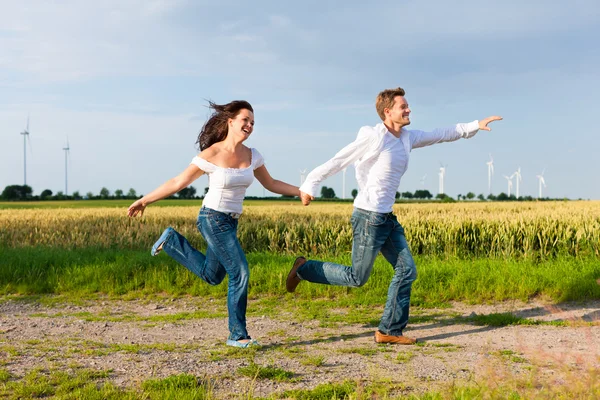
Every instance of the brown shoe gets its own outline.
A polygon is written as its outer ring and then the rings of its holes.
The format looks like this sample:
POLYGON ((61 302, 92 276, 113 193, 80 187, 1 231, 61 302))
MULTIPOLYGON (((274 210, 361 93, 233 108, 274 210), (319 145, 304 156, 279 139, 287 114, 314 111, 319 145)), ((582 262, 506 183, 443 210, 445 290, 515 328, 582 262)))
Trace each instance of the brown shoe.
POLYGON ((416 343, 418 339, 411 338, 403 335, 397 336, 391 335, 387 335, 377 330, 375 333, 375 342, 378 343, 403 344, 401 345, 411 345, 416 343))
POLYGON ((306 261, 305 257, 299 256, 301 257, 297 257, 287 277, 286 282, 286 288, 289 293, 294 292, 301 280, 298 276, 297 273, 298 268, 303 265, 306 261))

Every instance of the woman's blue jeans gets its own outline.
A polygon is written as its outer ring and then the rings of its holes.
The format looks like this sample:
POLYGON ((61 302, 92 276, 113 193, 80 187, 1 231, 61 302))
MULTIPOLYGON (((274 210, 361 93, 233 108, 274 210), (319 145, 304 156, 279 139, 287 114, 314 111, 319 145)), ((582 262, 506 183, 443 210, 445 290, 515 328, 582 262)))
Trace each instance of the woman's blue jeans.
POLYGON ((197 221, 197 226, 207 243, 206 256, 197 250, 188 242, 186 238, 174 230, 167 238, 163 245, 163 250, 170 256, 206 282, 212 285, 219 285, 228 274, 228 290, 227 299, 228 313, 229 339, 233 340, 250 339, 246 327, 246 315, 249 273, 248 262, 237 237, 238 220, 227 214, 202 206, 197 221))
POLYGON ((352 267, 328 262, 309 260, 298 269, 297 273, 300 278, 311 282, 341 286, 358 287, 366 283, 372 271, 375 260, 380 251, 386 259, 394 268, 394 275, 390 283, 385 307, 379 327, 380 332, 390 335, 401 335, 408 322, 411 288, 417 276, 416 267, 405 237, 403 228, 392 213, 385 214, 373 212, 355 208, 351 218, 353 233, 352 267))

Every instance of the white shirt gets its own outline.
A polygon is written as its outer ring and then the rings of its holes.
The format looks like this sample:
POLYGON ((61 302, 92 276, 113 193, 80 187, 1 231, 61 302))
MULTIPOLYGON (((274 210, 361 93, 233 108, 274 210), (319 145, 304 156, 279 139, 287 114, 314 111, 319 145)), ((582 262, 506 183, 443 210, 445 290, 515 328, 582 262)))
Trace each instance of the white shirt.
POLYGON ((191 162, 207 174, 209 181, 209 189, 204 198, 202 206, 222 212, 242 214, 242 205, 245 195, 247 189, 254 180, 254 170, 264 165, 264 160, 261 154, 255 149, 251 147, 251 164, 245 168, 225 168, 217 166, 198 156, 194 157, 191 162))
POLYGON ((471 138, 476 134, 479 128, 478 120, 465 124, 458 124, 452 128, 437 129, 431 132, 402 129, 399 138, 390 133, 384 124, 380 123, 373 127, 365 126, 359 130, 356 140, 342 149, 331 159, 310 172, 300 190, 313 196, 317 196, 317 192, 321 182, 353 163, 359 188, 359 192, 354 202, 354 206, 361 209, 382 213, 391 213, 395 199, 395 195, 402 177, 408 168, 410 151, 414 148, 423 147, 438 143, 454 141, 463 138, 471 138))

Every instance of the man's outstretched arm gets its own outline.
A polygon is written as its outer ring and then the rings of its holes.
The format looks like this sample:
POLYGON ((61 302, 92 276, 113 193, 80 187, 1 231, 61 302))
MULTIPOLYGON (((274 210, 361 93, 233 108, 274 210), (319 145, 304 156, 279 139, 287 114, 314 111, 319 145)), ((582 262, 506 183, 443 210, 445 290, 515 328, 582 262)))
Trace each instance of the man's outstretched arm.
POLYGON ((492 129, 488 126, 492 121, 502 120, 502 117, 498 116, 491 116, 481 120, 476 120, 469 123, 461 123, 457 124, 453 127, 437 129, 430 132, 411 130, 412 148, 418 148, 444 142, 451 142, 463 138, 467 139, 473 137, 480 130, 490 131, 492 129))

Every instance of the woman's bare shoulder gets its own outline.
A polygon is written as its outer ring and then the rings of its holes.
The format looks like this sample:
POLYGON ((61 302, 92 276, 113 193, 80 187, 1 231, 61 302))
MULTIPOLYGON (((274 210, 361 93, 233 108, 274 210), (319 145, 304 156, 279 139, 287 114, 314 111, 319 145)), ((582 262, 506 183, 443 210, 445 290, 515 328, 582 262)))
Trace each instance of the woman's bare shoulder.
POLYGON ((220 151, 218 144, 214 144, 208 148, 201 151, 197 156, 207 161, 209 161, 217 155, 220 151))

